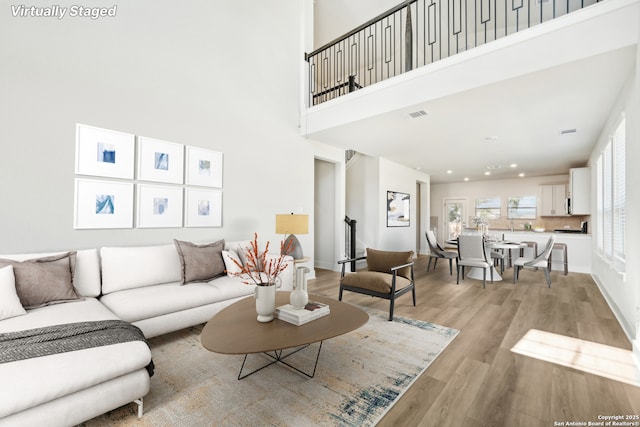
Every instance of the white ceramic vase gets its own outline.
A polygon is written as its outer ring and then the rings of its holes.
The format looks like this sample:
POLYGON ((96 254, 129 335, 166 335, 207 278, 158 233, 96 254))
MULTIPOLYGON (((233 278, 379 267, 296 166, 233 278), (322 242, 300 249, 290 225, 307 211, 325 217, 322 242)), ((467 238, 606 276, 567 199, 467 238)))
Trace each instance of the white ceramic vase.
POLYGON ((274 319, 275 305, 275 300, 276 288, 275 284, 270 285, 264 284, 256 285, 255 292, 257 319, 260 322, 269 322, 274 319))
POLYGON ((290 304, 296 309, 304 309, 308 301, 307 282, 306 275, 310 270, 306 267, 298 267, 296 270, 296 280, 294 290, 290 294, 290 304))

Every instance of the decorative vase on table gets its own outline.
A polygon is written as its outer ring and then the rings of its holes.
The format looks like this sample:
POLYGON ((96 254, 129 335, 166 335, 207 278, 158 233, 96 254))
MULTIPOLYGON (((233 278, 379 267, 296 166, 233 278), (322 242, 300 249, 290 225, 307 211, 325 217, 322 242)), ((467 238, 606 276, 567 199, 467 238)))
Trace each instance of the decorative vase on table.
POLYGON ((272 321, 274 319, 276 286, 275 284, 262 283, 255 286, 255 292, 257 320, 264 323, 272 321))
POLYGON ((296 270, 296 280, 294 290, 290 294, 290 304, 296 309, 304 309, 304 308, 308 302, 308 298, 307 285, 306 275, 310 270, 306 267, 298 267, 296 270))

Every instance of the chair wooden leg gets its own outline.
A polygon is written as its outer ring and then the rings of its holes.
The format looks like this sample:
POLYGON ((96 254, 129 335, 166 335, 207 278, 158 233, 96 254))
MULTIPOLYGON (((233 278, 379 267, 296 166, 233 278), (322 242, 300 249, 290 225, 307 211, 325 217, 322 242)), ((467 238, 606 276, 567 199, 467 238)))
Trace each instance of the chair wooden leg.
POLYGON ((457 273, 457 277, 456 284, 459 285, 460 273, 460 267, 458 264, 456 267, 457 273))
POLYGON ((486 269, 487 268, 483 269, 483 290, 486 286, 486 269))
POLYGON ((450 257, 449 259, 450 275, 452 275, 452 260, 450 257))
POLYGON ((391 321, 393 320, 394 308, 394 297, 392 296, 390 300, 390 306, 389 319, 387 320, 391 321))
POLYGON ((491 282, 493 285, 494 281, 494 275, 493 271, 494 271, 493 267, 490 267, 490 274, 491 282))
POLYGON ((414 282, 414 287, 412 289, 413 305, 414 306, 416 306, 416 299, 415 288, 415 284, 414 282))
POLYGON ((427 272, 431 271, 430 270, 431 263, 432 261, 432 257, 430 256, 428 261, 427 272))
POLYGON ((340 285, 339 294, 339 301, 342 301, 343 289, 342 285, 341 287, 340 285))

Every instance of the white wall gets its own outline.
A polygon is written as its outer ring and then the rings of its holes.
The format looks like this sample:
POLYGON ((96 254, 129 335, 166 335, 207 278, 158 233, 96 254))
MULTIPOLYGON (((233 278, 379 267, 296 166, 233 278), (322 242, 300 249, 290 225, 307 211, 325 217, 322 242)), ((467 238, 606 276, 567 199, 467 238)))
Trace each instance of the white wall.
MULTIPOLYGON (((594 238, 592 274, 619 321, 630 339, 635 339, 634 347, 637 355, 639 351, 638 343, 640 324, 640 275, 635 267, 635 261, 640 259, 640 242, 637 238, 640 234, 640 193, 635 189, 640 181, 640 170, 637 166, 640 160, 640 78, 638 70, 640 69, 640 56, 637 56, 636 67, 620 95, 618 102, 612 111, 600 137, 591 154, 590 163, 594 164, 613 132, 623 112, 626 118, 626 191, 625 252, 627 267, 625 276, 619 274, 596 251, 596 240, 594 238)), ((592 184, 592 209, 595 213, 596 186, 592 184)), ((595 182, 595 170, 592 169, 592 182, 595 182)))
POLYGON ((357 220, 357 237, 362 249, 369 247, 381 250, 398 251, 412 250, 417 252, 416 243, 417 223, 416 219, 419 211, 422 218, 420 222, 422 227, 427 227, 429 217, 428 198, 421 194, 422 206, 418 209, 417 202, 417 182, 423 183, 428 188, 429 176, 425 174, 382 158, 373 158, 361 154, 347 169, 347 205, 346 214, 351 218, 357 220), (410 227, 387 227, 386 211, 387 207, 387 191, 395 191, 409 194, 411 198, 410 207, 410 227))
MULTIPOLYGON (((298 7, 285 0, 237 2, 225 1, 204 2, 193 0, 179 2, 142 0, 118 3, 117 17, 94 20, 79 18, 12 18, 8 7, 0 15, 0 91, 2 98, 0 105, 0 253, 56 250, 113 245, 143 245, 169 242, 174 238, 196 240, 249 238, 255 230, 260 234, 262 244, 275 238, 275 214, 292 211, 313 214, 313 171, 315 146, 298 134, 301 46, 297 35, 302 31, 298 7), (223 228, 192 229, 73 230, 75 123, 82 123, 224 152, 223 201, 223 228)), ((308 255, 313 256, 313 233, 300 238, 308 255)), ((56 4, 66 7, 76 3, 62 0, 56 4)), ((99 5, 98 1, 85 1, 84 6, 99 5)))
POLYGON ((318 48, 355 28, 373 18, 400 4, 400 0, 316 0, 314 3, 314 15, 315 19, 314 32, 314 49, 318 48))
POLYGON ((335 199, 336 189, 336 164, 317 159, 315 161, 315 189, 314 193, 315 203, 315 212, 314 233, 317 237, 315 240, 315 250, 314 248, 315 260, 314 265, 321 268, 333 270, 337 267, 337 262, 335 250, 336 244, 334 230, 343 223, 336 223, 335 213, 336 209, 336 203, 335 199))
POLYGON ((353 158, 347 167, 346 172, 346 215, 350 218, 356 220, 357 250, 363 250, 367 247, 373 247, 376 243, 376 239, 378 227, 378 201, 377 197, 378 193, 379 177, 379 160, 359 153, 356 158, 353 158))

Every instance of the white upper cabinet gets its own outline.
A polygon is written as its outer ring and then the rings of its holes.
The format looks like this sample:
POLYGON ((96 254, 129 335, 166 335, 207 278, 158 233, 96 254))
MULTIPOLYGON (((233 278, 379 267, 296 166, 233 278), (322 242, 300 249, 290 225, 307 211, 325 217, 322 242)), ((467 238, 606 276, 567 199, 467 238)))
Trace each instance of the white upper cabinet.
POLYGON ((570 190, 569 188, 571 203, 570 215, 590 215, 590 200, 591 178, 590 168, 585 167, 583 168, 574 168, 570 169, 570 190))
POLYGON ((568 215, 566 207, 566 184, 555 184, 551 185, 541 185, 541 197, 540 216, 563 216, 568 215))

